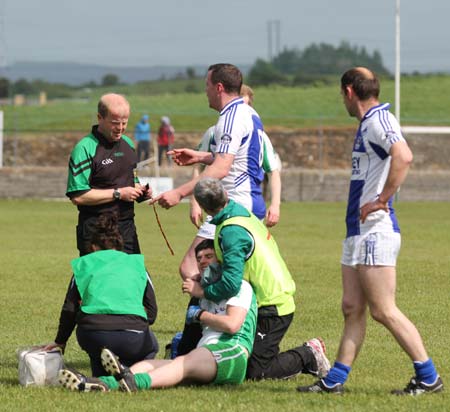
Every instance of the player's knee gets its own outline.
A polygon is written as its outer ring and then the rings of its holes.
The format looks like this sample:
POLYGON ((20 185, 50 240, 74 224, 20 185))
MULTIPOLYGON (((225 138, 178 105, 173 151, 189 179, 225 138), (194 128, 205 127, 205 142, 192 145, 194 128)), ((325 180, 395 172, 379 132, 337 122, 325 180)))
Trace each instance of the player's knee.
POLYGON ((395 314, 395 310, 393 308, 391 309, 383 307, 372 306, 371 308, 370 306, 370 313, 372 318, 376 321, 384 325, 388 325, 394 323, 396 318, 395 314))
POLYGON ((357 316, 364 316, 365 314, 366 306, 360 302, 352 300, 347 300, 343 299, 341 309, 344 316, 344 317, 357 316))

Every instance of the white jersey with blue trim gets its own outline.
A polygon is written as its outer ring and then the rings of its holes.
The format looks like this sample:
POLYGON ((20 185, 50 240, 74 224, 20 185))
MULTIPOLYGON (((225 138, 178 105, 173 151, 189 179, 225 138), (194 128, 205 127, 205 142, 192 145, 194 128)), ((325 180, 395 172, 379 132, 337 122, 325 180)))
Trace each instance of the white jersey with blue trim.
POLYGON ((383 189, 390 169, 390 150, 392 145, 400 141, 404 141, 398 121, 389 111, 390 104, 386 103, 371 108, 361 120, 354 142, 352 156, 352 172, 346 217, 347 237, 374 232, 400 232, 398 224, 392 204, 392 198, 388 201, 389 213, 381 210, 368 215, 364 224, 360 220, 360 209, 363 205, 376 199, 383 189))
POLYGON ((236 98, 226 105, 222 110, 214 130, 215 147, 211 147, 216 155, 227 153, 235 156, 228 175, 221 180, 230 198, 242 205, 255 214, 258 218, 263 219, 266 211, 265 204, 262 194, 261 184, 264 172, 262 168, 263 158, 263 125, 259 116, 252 107, 244 103, 243 98, 236 98))

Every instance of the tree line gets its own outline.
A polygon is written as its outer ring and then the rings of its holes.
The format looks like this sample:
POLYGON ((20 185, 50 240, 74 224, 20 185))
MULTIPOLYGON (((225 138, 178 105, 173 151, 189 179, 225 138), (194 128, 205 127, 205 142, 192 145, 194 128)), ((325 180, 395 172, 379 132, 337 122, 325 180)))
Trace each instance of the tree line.
POLYGON ((74 91, 85 88, 108 87, 120 84, 120 78, 116 75, 111 73, 103 76, 101 82, 98 84, 93 81, 77 86, 73 86, 63 83, 53 83, 38 79, 32 80, 30 81, 24 78, 21 78, 15 81, 11 81, 5 77, 0 77, 0 98, 7 98, 19 94, 26 95, 24 96, 37 95, 40 91, 45 91, 49 98, 59 98, 72 97, 74 91))
POLYGON ((338 47, 326 43, 312 44, 303 50, 295 48, 290 49, 286 48, 270 61, 258 59, 250 69, 247 81, 252 85, 280 84, 294 86, 313 84, 317 82, 328 82, 331 76, 340 75, 349 68, 356 66, 366 66, 381 76, 390 74, 383 64, 381 55, 376 49, 372 54, 368 53, 365 47, 352 46, 347 42, 342 42, 338 47))
MULTIPOLYGON (((252 65, 246 78, 246 82, 252 86, 276 84, 291 86, 311 85, 320 82, 335 82, 335 76, 354 66, 365 66, 369 67, 380 75, 386 75, 390 74, 383 64, 381 54, 375 50, 372 54, 368 53, 365 47, 352 46, 347 42, 342 42, 338 47, 326 43, 312 44, 303 50, 285 48, 270 61, 259 59, 252 65)), ((120 79, 114 72, 103 75, 100 84, 93 81, 77 86, 71 86, 64 83, 52 83, 42 80, 29 80, 22 78, 13 82, 4 77, 0 78, 0 98, 6 98, 17 94, 30 95, 35 95, 42 91, 46 92, 49 98, 60 98, 73 97, 74 91, 86 88, 109 87, 122 84, 120 79)), ((203 77, 204 73, 198 75, 192 67, 187 67, 184 73, 179 73, 172 79, 164 79, 151 81, 139 82, 147 92, 157 83, 185 79, 188 83, 180 83, 177 92, 183 92, 194 93, 201 92, 203 87, 194 82, 197 77, 203 77)), ((159 86, 154 90, 160 90, 159 86)), ((171 87, 171 93, 175 89, 171 87)))

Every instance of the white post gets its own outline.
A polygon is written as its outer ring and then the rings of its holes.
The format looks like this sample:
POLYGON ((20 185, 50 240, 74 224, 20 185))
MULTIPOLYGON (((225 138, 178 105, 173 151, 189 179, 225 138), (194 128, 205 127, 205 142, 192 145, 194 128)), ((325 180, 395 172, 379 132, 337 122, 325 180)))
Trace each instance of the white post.
POLYGON ((396 52, 395 65, 395 116, 400 124, 400 0, 396 0, 396 42, 395 40, 396 47, 395 54, 396 52))
POLYGON ((155 173, 155 177, 158 178, 160 177, 159 158, 158 154, 158 150, 157 135, 156 135, 152 138, 153 144, 153 150, 154 156, 153 154, 155 173))
POLYGON ((4 167, 3 166, 3 128, 4 130, 3 123, 3 111, 0 111, 0 168, 4 167))

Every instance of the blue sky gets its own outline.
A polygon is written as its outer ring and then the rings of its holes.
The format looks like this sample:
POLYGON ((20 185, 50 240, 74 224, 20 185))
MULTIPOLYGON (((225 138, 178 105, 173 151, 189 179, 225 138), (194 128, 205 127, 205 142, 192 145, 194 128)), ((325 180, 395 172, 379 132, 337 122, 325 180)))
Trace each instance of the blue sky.
MULTIPOLYGON (((280 47, 303 49, 313 43, 322 42, 337 45, 344 40, 355 46, 365 46, 370 53, 379 50, 388 69, 394 71, 395 47, 395 0, 380 0, 376 2, 362 2, 358 0, 316 0, 312 1, 292 0, 229 0, 225 2, 206 0, 131 0, 127 2, 115 0, 81 0, 73 1, 49 0, 0 0, 0 65, 9 65, 16 61, 69 61, 113 66, 202 65, 225 61, 239 65, 253 63, 258 57, 267 59, 269 53, 268 40, 268 21, 280 21, 280 47)), ((450 71, 450 30, 448 20, 450 13, 450 1, 446 0, 401 0, 401 67, 404 72, 450 71)))

